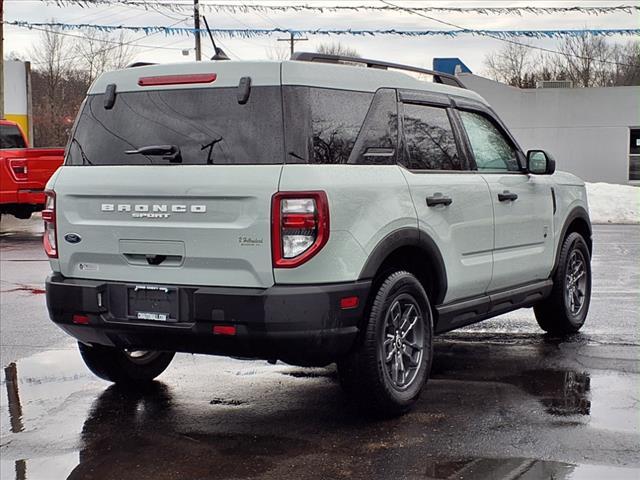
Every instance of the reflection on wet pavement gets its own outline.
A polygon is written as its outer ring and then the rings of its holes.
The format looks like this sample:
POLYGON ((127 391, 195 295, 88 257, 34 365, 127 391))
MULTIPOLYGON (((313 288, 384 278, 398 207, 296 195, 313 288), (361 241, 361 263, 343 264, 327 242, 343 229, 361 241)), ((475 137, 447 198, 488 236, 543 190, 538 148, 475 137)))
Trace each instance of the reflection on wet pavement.
POLYGON ((517 479, 638 478, 640 462, 640 427, 638 420, 640 374, 637 362, 640 347, 594 346, 584 335, 565 342, 540 336, 483 336, 456 332, 437 340, 433 376, 414 412, 394 420, 376 421, 359 416, 341 393, 335 379, 335 368, 309 369, 203 356, 177 355, 175 363, 158 381, 138 392, 101 382, 90 375, 75 350, 52 350, 25 358, 4 368, 1 408, 1 479, 5 479, 236 478, 326 478, 517 479))

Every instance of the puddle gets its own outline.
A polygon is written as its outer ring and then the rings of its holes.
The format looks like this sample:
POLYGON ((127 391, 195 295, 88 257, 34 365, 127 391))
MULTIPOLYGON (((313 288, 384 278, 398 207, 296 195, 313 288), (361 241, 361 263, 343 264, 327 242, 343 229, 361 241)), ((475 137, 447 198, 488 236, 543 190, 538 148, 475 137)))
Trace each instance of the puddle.
POLYGON ((545 407, 547 413, 557 416, 584 415, 589 415, 591 410, 591 393, 590 388, 591 378, 588 373, 569 370, 542 369, 525 371, 517 376, 504 378, 502 380, 520 387, 530 394, 536 396, 545 407))
MULTIPOLYGON (((640 379, 638 374, 615 370, 627 367, 627 357, 619 358, 621 346, 598 346, 601 358, 596 368, 589 370, 585 368, 587 357, 593 350, 579 344, 548 340, 533 346, 521 346, 467 342, 455 343, 448 341, 436 347, 432 378, 468 381, 496 382, 515 386, 540 403, 545 412, 559 421, 556 425, 587 424, 591 427, 637 434, 640 430, 637 411, 640 400, 640 379), (575 368, 559 368, 562 363, 572 364, 575 368)), ((629 352, 638 352, 637 347, 630 347, 629 352)))
MULTIPOLYGON (((130 390, 98 380, 86 369, 76 349, 45 351, 4 367, 0 383, 1 475, 2 480, 152 478, 350 478, 386 479, 404 475, 411 478, 496 480, 640 478, 636 469, 581 464, 585 462, 640 465, 638 410, 638 375, 607 369, 589 369, 557 345, 493 345, 468 341, 438 343, 434 380, 411 415, 379 422, 359 418, 347 408, 336 382, 296 380, 335 377, 335 369, 307 369, 203 356, 177 355, 173 365, 157 380, 144 389, 130 390), (536 460, 550 457, 576 463, 536 460)), ((615 360, 615 350, 599 350, 615 360)))
POLYGON ((45 456, 29 459, 20 459, 13 461, 0 460, 0 478, 8 480, 63 480, 69 478, 69 476, 79 463, 79 452, 72 452, 70 453, 53 456, 45 456))
POLYGON ((598 465, 577 464, 521 458, 479 458, 457 459, 428 458, 424 461, 426 465, 424 478, 432 480, 470 479, 477 480, 538 480, 542 479, 565 480, 601 480, 605 479, 626 480, 638 480, 640 473, 639 469, 598 465))

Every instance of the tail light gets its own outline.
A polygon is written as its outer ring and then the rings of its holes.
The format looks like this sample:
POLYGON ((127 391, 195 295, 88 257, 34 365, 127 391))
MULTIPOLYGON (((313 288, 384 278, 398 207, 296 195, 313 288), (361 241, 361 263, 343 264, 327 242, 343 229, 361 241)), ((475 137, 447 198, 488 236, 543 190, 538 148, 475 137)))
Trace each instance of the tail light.
POLYGON ((13 175, 17 181, 23 181, 27 180, 28 174, 27 159, 22 158, 20 159, 10 159, 9 162, 11 170, 13 175))
POLYGON ((296 267, 306 262, 322 249, 329 237, 329 209, 326 193, 321 191, 311 192, 280 192, 274 195, 272 203, 272 248, 273 266, 280 268, 291 268, 296 267))
POLYGON ((55 201, 55 192, 51 191, 45 191, 45 207, 41 214, 44 221, 44 230, 43 243, 45 252, 49 258, 58 258, 57 245, 56 218, 55 201))

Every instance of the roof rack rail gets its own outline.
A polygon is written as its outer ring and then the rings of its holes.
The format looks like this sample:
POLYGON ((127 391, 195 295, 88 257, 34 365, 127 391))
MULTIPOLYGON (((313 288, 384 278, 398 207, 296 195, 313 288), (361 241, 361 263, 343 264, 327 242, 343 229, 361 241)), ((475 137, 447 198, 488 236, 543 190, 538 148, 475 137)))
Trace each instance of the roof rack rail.
POLYGON ((135 62, 126 66, 125 68, 133 68, 145 66, 155 65, 158 63, 146 62, 135 62))
POLYGON ((333 63, 346 62, 360 64, 364 64, 369 68, 387 69, 389 68, 427 74, 433 76, 434 82, 467 89, 460 79, 453 75, 413 66, 356 57, 328 54, 308 52, 295 52, 290 60, 299 61, 333 63))

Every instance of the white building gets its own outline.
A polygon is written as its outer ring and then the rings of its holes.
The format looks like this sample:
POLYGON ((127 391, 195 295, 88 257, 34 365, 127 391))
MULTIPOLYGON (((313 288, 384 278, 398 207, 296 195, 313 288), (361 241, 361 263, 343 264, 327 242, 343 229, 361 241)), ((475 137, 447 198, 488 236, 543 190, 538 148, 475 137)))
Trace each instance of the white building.
POLYGON ((623 184, 640 184, 640 86, 596 88, 554 88, 520 89, 468 73, 457 74, 468 88, 477 92, 489 102, 509 128, 524 150, 539 148, 549 152, 556 158, 558 169, 571 172, 590 182, 605 182, 623 184))

